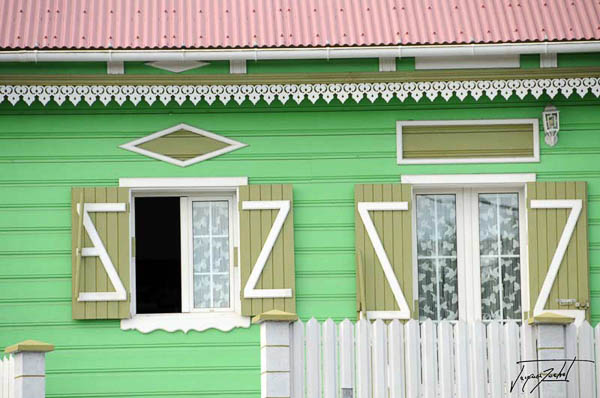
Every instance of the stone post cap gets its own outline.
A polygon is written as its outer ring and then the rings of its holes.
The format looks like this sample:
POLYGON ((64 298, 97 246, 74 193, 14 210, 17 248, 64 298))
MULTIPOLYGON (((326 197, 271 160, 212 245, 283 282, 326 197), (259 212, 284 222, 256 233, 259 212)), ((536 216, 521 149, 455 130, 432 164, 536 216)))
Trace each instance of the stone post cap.
POLYGON ((5 349, 6 354, 12 353, 27 352, 49 352, 54 350, 54 345, 34 340, 27 340, 10 346, 5 349))
POLYGON ((270 310, 257 315, 252 319, 252 323, 257 324, 261 323, 265 321, 273 321, 292 322, 297 320, 298 318, 297 314, 293 313, 286 312, 279 310, 270 310))

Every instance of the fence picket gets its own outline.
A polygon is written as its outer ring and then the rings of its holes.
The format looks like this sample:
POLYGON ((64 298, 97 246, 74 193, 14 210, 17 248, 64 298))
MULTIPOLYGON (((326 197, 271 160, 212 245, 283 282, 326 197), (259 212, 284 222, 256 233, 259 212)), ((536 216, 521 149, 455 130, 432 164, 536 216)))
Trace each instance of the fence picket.
POLYGON ((0 398, 6 398, 6 396, 4 393, 4 383, 5 385, 4 379, 4 375, 5 371, 4 367, 4 363, 3 359, 0 359, 0 398))
MULTIPOLYGON (((571 324, 566 327, 565 358, 572 359, 578 357, 577 346, 577 328, 575 324, 571 324)), ((579 373, 579 366, 573 366, 569 373, 569 383, 567 383, 567 396, 579 398, 579 386, 580 382, 579 373)))
POLYGON ((405 334, 406 338, 405 342, 406 362, 406 397, 420 397, 421 385, 421 371, 419 333, 419 322, 415 320, 409 320, 405 325, 405 334))
POLYGON ((437 374, 437 348, 434 322, 429 319, 421 324, 421 342, 422 362, 423 398, 436 398, 438 381, 437 374))
POLYGON ((520 359, 519 326, 513 321, 508 321, 504 327, 504 335, 505 363, 504 380, 506 393, 505 397, 515 398, 519 397, 521 384, 517 378, 521 365, 517 363, 520 359))
POLYGON ((596 389, 597 395, 600 394, 600 324, 598 324, 595 328, 595 341, 596 343, 595 348, 595 352, 596 364, 595 362, 596 373, 595 378, 596 376, 596 389))
POLYGON ((452 329, 452 325, 447 321, 441 321, 438 326, 439 370, 439 376, 440 380, 439 385, 439 393, 440 398, 452 398, 454 395, 454 365, 453 350, 454 344, 452 329))
POLYGON ((1 360, 2 362, 2 366, 3 370, 2 375, 3 381, 2 385, 3 389, 3 396, 7 398, 9 398, 9 384, 10 380, 9 375, 9 368, 8 359, 6 356, 1 360))
POLYGON ((14 356, 9 354, 8 359, 8 393, 6 397, 11 398, 15 397, 15 369, 14 356))
POLYGON ((373 325, 373 341, 372 346, 373 364, 372 368, 373 372, 372 381, 373 379, 373 398, 386 398, 387 396, 387 331, 385 323, 381 319, 377 319, 373 325))
POLYGON ((454 329, 455 353, 456 385, 457 397, 468 397, 470 389, 469 374, 469 345, 468 326, 465 321, 460 321, 455 324, 454 329))
MULTIPOLYGON (((525 323, 521 327, 521 334, 522 360, 532 360, 537 358, 537 352, 534 327, 525 323)), ((535 362, 528 362, 523 364, 524 368, 523 374, 529 375, 530 374, 538 374, 538 364, 535 362)), ((539 398, 539 389, 532 390, 529 384, 524 392, 528 394, 528 398, 539 398)))
POLYGON ((503 348, 503 342, 500 323, 492 322, 487 325, 487 334, 489 381, 490 387, 490 398, 502 398, 504 390, 503 382, 502 363, 501 353, 503 348))
POLYGON ((470 330, 471 358, 471 364, 472 368, 470 381, 471 381, 471 397, 484 397, 487 393, 486 389, 487 383, 486 355, 485 334, 485 326, 480 322, 472 322, 470 330))
POLYGON ((337 355, 336 351, 337 341, 336 326, 332 319, 328 319, 323 325, 323 386, 324 398, 337 398, 337 355))
POLYGON ((404 398, 405 385, 404 350, 404 332, 402 324, 397 320, 393 320, 389 326, 388 340, 389 342, 389 350, 388 354, 389 360, 390 375, 389 380, 390 398, 404 398))
MULTIPOLYGON (((594 352, 593 329, 586 320, 578 327, 578 360, 594 360, 594 352)), ((594 365, 589 362, 579 362, 579 376, 581 381, 580 386, 580 398, 591 398, 595 396, 595 389, 596 389, 594 377, 594 365)))
POLYGON ((307 345, 306 360, 307 388, 308 397, 321 397, 321 347, 320 324, 315 318, 311 318, 307 323, 306 328, 306 347, 307 345))
POLYGON ((357 353, 357 367, 358 365, 357 374, 357 398, 371 398, 371 365, 369 332, 370 324, 366 319, 360 319, 356 325, 357 345, 356 349, 357 353))
POLYGON ((292 328, 292 342, 291 353, 292 357, 291 364, 291 398, 304 398, 305 375, 304 371, 305 367, 305 348, 304 325, 302 321, 299 320, 293 323, 292 328))
POLYGON ((353 324, 346 318, 339 326, 339 342, 340 344, 339 349, 340 371, 340 387, 342 391, 341 397, 345 398, 344 391, 352 391, 351 396, 355 396, 354 391, 354 373, 355 369, 354 344, 354 333, 353 324))

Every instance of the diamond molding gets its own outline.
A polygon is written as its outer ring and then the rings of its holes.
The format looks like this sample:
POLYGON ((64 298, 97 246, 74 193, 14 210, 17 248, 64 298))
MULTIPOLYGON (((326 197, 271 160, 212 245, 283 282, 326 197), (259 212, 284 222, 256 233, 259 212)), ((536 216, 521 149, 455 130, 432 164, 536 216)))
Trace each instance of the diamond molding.
POLYGON ((176 73, 178 73, 206 66, 210 64, 210 63, 198 61, 156 61, 152 62, 146 62, 145 65, 153 67, 158 69, 165 70, 176 73))
POLYGON ((246 146, 246 144, 182 123, 171 127, 119 146, 121 148, 172 164, 182 167, 186 167, 193 164, 222 155, 222 154, 230 152, 246 146), (168 155, 159 153, 142 148, 139 145, 164 137, 170 134, 178 132, 182 130, 188 132, 227 144, 227 146, 217 150, 201 154, 192 158, 184 160, 178 159, 168 155))
POLYGON ((432 101, 440 96, 447 101, 454 96, 463 101, 469 94, 475 101, 485 96, 492 100, 498 96, 508 99, 513 95, 523 99, 530 94, 537 99, 544 93, 553 99, 559 93, 568 98, 575 93, 582 98, 590 92, 596 97, 600 97, 600 77, 582 78, 491 80, 398 82, 382 83, 281 84, 231 85, 45 85, 0 85, 0 103, 6 100, 13 105, 23 100, 28 106, 37 100, 44 105, 52 101, 61 106, 67 99, 75 106, 83 100, 90 106, 99 101, 106 106, 112 101, 121 106, 128 100, 135 105, 143 101, 150 105, 159 100, 164 106, 173 101, 180 105, 189 100, 194 106, 204 100, 210 106, 218 100, 224 105, 233 100, 240 105, 246 101, 256 105, 262 98, 269 105, 276 99, 284 105, 291 99, 299 104, 307 99, 314 104, 319 98, 328 103, 337 98, 342 104, 350 99, 358 103, 366 97, 371 103, 380 98, 388 102, 394 97, 403 102, 410 96, 417 102, 426 98, 432 101))

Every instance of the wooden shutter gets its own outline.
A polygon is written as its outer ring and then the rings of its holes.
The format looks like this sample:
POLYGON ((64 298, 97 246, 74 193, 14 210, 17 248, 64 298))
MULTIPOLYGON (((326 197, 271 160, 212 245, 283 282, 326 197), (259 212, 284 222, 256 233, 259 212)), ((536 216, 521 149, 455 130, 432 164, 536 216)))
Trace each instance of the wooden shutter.
POLYGON ((294 234, 293 227, 293 197, 291 185, 250 185, 239 187, 240 223, 240 251, 242 315, 248 316, 261 315, 268 311, 276 310, 291 314, 296 313, 295 294, 294 234), (261 201, 289 201, 289 212, 277 237, 256 285, 256 289, 291 289, 291 297, 263 298, 251 298, 245 297, 244 291, 252 272, 279 213, 279 209, 262 210, 258 209, 244 209, 244 202, 258 202, 261 201))
MULTIPOLYGON (((587 190, 585 182, 538 182, 527 184, 527 207, 529 274, 529 294, 530 298, 529 321, 569 322, 578 313, 583 316, 583 310, 589 309, 589 284, 587 210, 587 190), (553 258, 557 252, 562 235, 567 229, 567 219, 576 210, 564 207, 570 203, 563 203, 563 208, 539 208, 540 204, 532 201, 551 201, 544 204, 549 207, 558 207, 559 202, 550 202, 557 200, 578 200, 582 204, 581 211, 565 251, 554 281, 546 281, 553 258), (542 295, 541 305, 543 300, 543 287, 545 282, 551 287, 548 298, 543 306, 543 314, 534 314, 534 309, 538 300, 542 295)), ((585 311, 585 316, 589 321, 589 311, 585 311)))
POLYGON ((73 319, 121 319, 130 317, 130 260, 129 246, 130 241, 129 214, 129 189, 113 187, 86 187, 72 189, 72 313, 73 319), (91 204, 112 204, 116 208, 122 208, 123 211, 88 211, 91 222, 101 241, 121 283, 125 290, 125 297, 117 300, 105 300, 100 293, 117 292, 111 281, 105 265, 99 255, 84 255, 86 251, 94 247, 90 233, 84 226, 84 207, 91 204), (82 301, 81 293, 98 293, 99 298, 89 301, 82 301))
POLYGON ((369 312, 376 311, 392 311, 396 312, 400 310, 389 280, 385 275, 380 260, 377 255, 374 246, 359 212, 359 203, 370 202, 407 202, 407 210, 389 210, 381 211, 377 210, 368 212, 374 225, 375 229, 410 311, 411 317, 416 317, 413 296, 412 234, 412 190, 409 184, 360 184, 355 186, 355 225, 356 239, 355 243, 357 268, 357 311, 370 317, 369 312))

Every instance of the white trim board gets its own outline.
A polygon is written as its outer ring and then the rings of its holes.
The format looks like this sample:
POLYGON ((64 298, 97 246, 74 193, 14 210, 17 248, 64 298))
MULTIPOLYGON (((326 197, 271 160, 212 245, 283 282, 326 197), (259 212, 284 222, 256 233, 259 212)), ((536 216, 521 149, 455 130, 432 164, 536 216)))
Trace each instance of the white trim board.
POLYGON ((226 332, 238 327, 249 328, 251 321, 250 317, 246 317, 233 312, 221 312, 216 315, 215 313, 184 313, 162 314, 135 314, 131 319, 122 319, 120 323, 121 330, 137 330, 143 333, 148 333, 158 329, 170 332, 181 331, 186 333, 190 330, 200 331, 199 332, 209 329, 216 329, 226 332))
POLYGON ((182 167, 186 167, 193 164, 216 157, 221 155, 239 149, 248 145, 238 141, 182 123, 159 131, 119 146, 122 148, 134 152, 159 160, 182 167), (138 147, 138 145, 151 141, 178 131, 183 130, 221 142, 228 144, 226 147, 185 160, 176 159, 166 155, 154 152, 138 147))
POLYGON ((397 164, 450 164, 473 163, 527 163, 540 161, 539 130, 539 119, 531 118, 529 119, 485 119, 463 120, 398 120, 396 123, 397 153, 397 164), (510 124, 528 124, 532 123, 533 156, 529 157, 496 157, 474 158, 431 158, 405 159, 403 156, 403 143, 402 130, 403 126, 445 126, 468 125, 487 125, 510 124))
POLYGON ((195 188, 199 189, 212 188, 235 188, 248 185, 248 177, 181 177, 177 178, 119 178, 119 187, 140 188, 155 188, 164 189, 195 188))
POLYGON ((469 185, 482 185, 505 184, 523 184, 536 181, 536 173, 512 173, 510 174, 450 174, 446 175, 442 174, 422 175, 401 175, 401 183, 417 185, 442 185, 446 186, 453 185, 458 185, 462 186, 469 185))
POLYGON ((479 56, 446 56, 442 57, 434 56, 421 56, 415 57, 415 70, 421 70, 456 69, 473 69, 496 68, 520 68, 520 54, 509 54, 507 55, 479 56))

